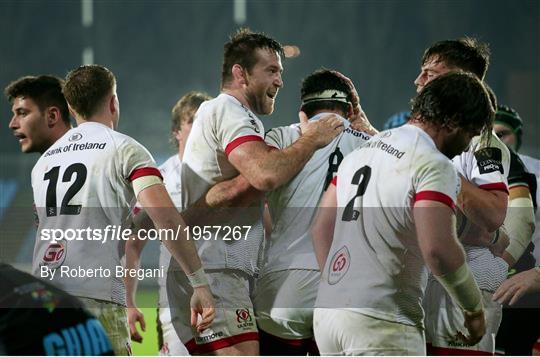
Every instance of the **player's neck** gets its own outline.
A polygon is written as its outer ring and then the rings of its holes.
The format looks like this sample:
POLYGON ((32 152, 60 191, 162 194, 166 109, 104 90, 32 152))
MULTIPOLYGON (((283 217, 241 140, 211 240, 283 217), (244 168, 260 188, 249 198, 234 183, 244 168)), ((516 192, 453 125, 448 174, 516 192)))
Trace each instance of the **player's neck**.
POLYGON ((222 88, 222 93, 229 95, 233 97, 239 101, 239 102, 250 110, 252 110, 251 106, 250 106, 246 96, 244 92, 239 88, 226 87, 228 88, 222 88))
POLYGON ((446 139, 448 132, 442 128, 428 123, 412 120, 408 123, 421 129, 430 136, 438 150, 442 152, 446 139))

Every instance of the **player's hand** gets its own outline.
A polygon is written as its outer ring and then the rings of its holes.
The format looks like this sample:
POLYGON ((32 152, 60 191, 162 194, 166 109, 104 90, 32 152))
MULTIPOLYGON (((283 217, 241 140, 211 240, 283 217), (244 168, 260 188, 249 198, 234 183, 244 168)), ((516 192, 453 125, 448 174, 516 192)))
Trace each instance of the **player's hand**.
POLYGON ((493 244, 489 246, 489 248, 493 255, 497 256, 498 257, 503 257, 503 254, 510 243, 510 240, 505 227, 503 225, 498 229, 498 233, 494 234, 498 234, 498 238, 496 242, 493 244))
POLYGON ((326 115, 320 119, 315 121, 308 121, 307 115, 301 111, 299 113, 300 127, 301 133, 303 137, 307 137, 315 143, 318 148, 322 148, 328 144, 345 129, 342 121, 337 115, 333 114, 326 115))
POLYGON ((486 332, 486 323, 485 316, 483 308, 481 311, 473 313, 468 312, 464 311, 464 325, 468 332, 468 337, 459 331, 457 332, 456 339, 460 342, 467 346, 472 346, 477 344, 482 338, 486 332))
POLYGON ((348 85, 350 89, 351 95, 351 104, 353 112, 349 119, 351 123, 351 127, 356 130, 364 132, 370 135, 375 135, 379 132, 372 126, 367 117, 360 104, 359 96, 355 87, 351 79, 342 74, 341 72, 333 70, 332 72, 337 76, 342 78, 348 85))
POLYGON ((208 285, 203 285, 205 286, 196 287, 191 298, 191 323, 192 327, 196 328, 199 333, 203 331, 210 326, 214 319, 215 315, 215 305, 214 300, 212 294, 208 285))
POLYGON ((136 323, 139 322, 142 331, 144 332, 146 327, 143 313, 136 307, 127 307, 127 313, 128 323, 130 332, 131 340, 142 344, 143 338, 137 328, 136 323))
POLYGON ((378 134, 378 130, 377 130, 372 126, 362 108, 359 106, 358 111, 359 109, 359 113, 357 116, 353 117, 350 118, 352 128, 358 131, 361 131, 373 136, 374 135, 378 134))
POLYGON ((521 272, 504 281, 493 295, 492 299, 502 304, 509 302, 509 305, 513 305, 525 294, 536 291, 540 291, 540 268, 534 268, 529 270, 521 272))

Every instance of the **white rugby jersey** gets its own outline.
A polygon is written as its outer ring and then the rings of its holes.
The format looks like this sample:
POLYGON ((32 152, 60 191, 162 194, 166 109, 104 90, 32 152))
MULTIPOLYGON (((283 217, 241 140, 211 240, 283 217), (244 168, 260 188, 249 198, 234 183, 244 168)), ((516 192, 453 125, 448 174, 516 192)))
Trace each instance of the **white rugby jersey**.
MULTIPOLYGON (((223 93, 214 99, 202 103, 195 116, 192 128, 186 144, 183 160, 181 177, 183 190, 182 195, 182 202, 186 208, 199 199, 210 187, 219 182, 236 177, 240 172, 228 161, 228 155, 240 144, 250 141, 264 141, 264 128, 262 123, 253 112, 243 105, 233 96, 223 93)), ((219 269, 223 268, 238 269, 250 274, 258 272, 259 255, 262 251, 263 241, 262 212, 262 201, 250 210, 253 215, 247 215, 245 210, 239 210, 237 215, 227 222, 222 222, 218 233, 212 229, 212 237, 207 240, 200 239, 196 241, 198 252, 206 269, 219 269), (239 240, 231 239, 230 230, 238 227, 250 226, 249 233, 246 238, 247 229, 238 229, 242 232, 239 240), (250 219, 254 214, 257 219, 250 219)))
MULTIPOLYGON (((262 273, 288 269, 319 269, 313 249, 312 239, 309 230, 317 210, 320 198, 337 172, 339 165, 345 156, 365 143, 371 136, 351 128, 348 120, 340 117, 346 129, 329 144, 323 148, 317 150, 301 171, 290 182, 267 194, 267 198, 272 220, 272 230, 271 239, 266 242, 262 273)), ((301 137, 298 123, 288 126, 271 129, 266 135, 265 139, 268 145, 281 149, 288 147, 301 137)), ((321 113, 309 120, 318 120, 327 113, 321 113)))
POLYGON ((124 244, 116 234, 122 232, 124 223, 135 198, 131 182, 138 177, 150 175, 161 176, 149 152, 135 140, 115 131, 100 123, 86 122, 70 130, 42 155, 32 170, 32 185, 39 222, 33 260, 33 274, 40 277, 43 266, 55 271, 53 283, 62 289, 76 296, 91 298, 125 304, 125 291, 122 277, 117 277, 116 270, 124 253, 124 244), (42 240, 48 229, 59 229, 66 239, 56 242, 42 240), (94 272, 92 276, 82 274, 80 269, 94 272), (80 230, 91 229, 88 233, 80 230), (107 238, 105 244, 103 238, 106 234, 107 238), (110 232, 113 227, 116 233, 110 232))
POLYGON ((374 137, 361 148, 354 151, 344 159, 338 171, 336 192, 338 208, 333 240, 323 272, 315 306, 323 308, 347 309, 385 320, 423 327, 423 312, 421 304, 428 276, 417 240, 412 211, 414 202, 421 200, 439 201, 454 209, 460 184, 456 170, 449 159, 439 152, 430 136, 420 128, 412 125, 405 125, 398 128, 382 132, 374 137))
MULTIPOLYGON (((489 146, 482 142, 480 136, 474 137, 468 150, 457 156, 452 160, 459 173, 468 181, 485 190, 499 190, 508 192, 508 183, 507 179, 510 168, 510 154, 508 149, 504 143, 493 133, 490 139, 489 146)), ((480 289, 492 292, 494 292, 506 278, 508 266, 502 258, 494 256, 488 248, 468 245, 464 245, 467 256, 467 261, 471 268, 471 270, 480 289)))
MULTIPOLYGON (((536 176, 537 184, 536 197, 536 201, 540 206, 540 160, 529 156, 519 154, 528 171, 536 176)), ((536 259, 536 265, 539 266, 540 264, 540 209, 537 209, 535 213, 535 218, 536 228, 533 236, 532 241, 535 245, 534 255, 536 259)))

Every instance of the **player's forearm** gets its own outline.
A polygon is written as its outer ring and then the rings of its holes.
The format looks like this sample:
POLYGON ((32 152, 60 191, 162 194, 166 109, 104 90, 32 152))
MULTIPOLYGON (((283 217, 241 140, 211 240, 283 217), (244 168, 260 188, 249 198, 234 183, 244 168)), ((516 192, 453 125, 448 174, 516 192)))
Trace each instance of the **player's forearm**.
POLYGON ((292 145, 282 150, 271 150, 252 165, 244 175, 255 188, 262 191, 270 191, 275 189, 289 181, 301 170, 317 149, 316 143, 308 137, 302 136, 292 145))
POLYGON ((220 182, 213 186, 207 193, 205 197, 205 201, 208 206, 213 208, 218 207, 243 207, 248 205, 261 199, 263 193, 252 186, 246 178, 239 174, 238 176, 230 180, 220 182))
MULTIPOLYGON (((333 240, 333 236, 335 225, 337 209, 335 207, 321 206, 318 211, 315 219, 311 228, 311 232, 314 250, 319 267, 320 270, 323 271, 333 240)), ((322 196, 324 200, 326 197, 322 196)))
MULTIPOLYGON (((126 243, 125 251, 126 255, 125 269, 138 269, 140 264, 140 258, 142 250, 144 243, 138 245, 138 239, 134 235, 126 243)), ((126 290, 126 302, 128 307, 136 307, 136 301, 135 297, 138 283, 137 279, 128 274, 124 277, 124 281, 126 290)))
POLYGON ((535 220, 533 204, 530 194, 528 197, 517 197, 510 200, 507 214, 504 223, 510 239, 510 243, 503 256, 510 265, 519 259, 531 241, 535 228, 535 220))
POLYGON ((201 263, 194 242, 190 240, 186 232, 186 224, 174 205, 169 195, 163 185, 153 185, 141 191, 137 198, 158 230, 163 229, 164 231, 173 232, 173 236, 169 235, 161 237, 161 241, 167 248, 186 274, 191 274, 201 268, 201 263))
POLYGON ((493 232, 503 224, 506 214, 508 201, 508 197, 504 192, 493 190, 486 190, 479 188, 462 177, 461 180, 461 192, 459 196, 459 204, 468 219, 491 232, 493 232))
POLYGON ((254 188, 243 176, 240 175, 232 179, 218 183, 212 187, 209 191, 193 204, 182 212, 182 216, 189 226, 220 225, 230 220, 238 207, 248 207, 262 198, 263 193, 254 188))
MULTIPOLYGON (((187 226, 179 213, 175 209, 175 213, 171 211, 169 217, 161 217, 155 220, 154 223, 157 229, 162 229, 174 232, 179 234, 173 238, 169 237, 162 237, 161 243, 165 245, 185 273, 190 274, 200 269, 201 267, 201 262, 198 255, 196 246, 186 233, 185 229, 187 226)), ((149 211, 150 216, 152 216, 149 211)))

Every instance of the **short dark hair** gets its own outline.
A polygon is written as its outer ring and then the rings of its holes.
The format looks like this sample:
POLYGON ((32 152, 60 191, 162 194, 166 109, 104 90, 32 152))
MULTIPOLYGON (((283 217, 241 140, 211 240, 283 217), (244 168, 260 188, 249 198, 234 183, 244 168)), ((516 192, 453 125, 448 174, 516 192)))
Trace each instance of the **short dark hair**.
POLYGON ((482 82, 473 74, 461 72, 449 72, 430 81, 425 87, 413 100, 413 105, 411 117, 419 121, 434 124, 441 127, 454 128, 463 128, 470 131, 481 130, 485 132, 491 132, 495 112, 486 89, 482 82))
POLYGON ((301 110, 305 112, 308 117, 312 117, 317 111, 324 110, 337 110, 342 112, 344 117, 347 115, 352 98, 351 88, 348 82, 341 76, 337 72, 323 68, 315 71, 302 81, 301 94, 302 105, 301 110), (318 98, 315 96, 328 90, 335 90, 337 94, 340 92, 346 95, 345 101, 331 100, 333 99, 323 100, 323 98, 318 98), (310 97, 315 98, 311 100, 305 100, 310 97))
POLYGON ((65 124, 70 125, 70 116, 66 100, 62 92, 63 80, 57 77, 50 75, 41 75, 39 76, 28 76, 22 77, 12 82, 5 88, 4 92, 9 102, 12 103, 18 97, 27 97, 32 99, 37 105, 42 112, 48 107, 54 106, 59 109, 62 119, 65 124))
POLYGON ((489 47, 487 43, 482 43, 471 37, 464 37, 460 39, 439 41, 425 50, 421 62, 422 65, 435 58, 450 66, 456 67, 462 70, 475 74, 479 79, 483 80, 487 71, 489 65, 490 53, 489 47))
POLYGON ((103 101, 110 93, 116 83, 115 75, 110 70, 103 66, 97 65, 85 65, 77 68, 68 73, 63 89, 63 92, 68 103, 76 112, 85 118, 89 118, 96 113, 103 101))
POLYGON ((282 44, 262 33, 256 33, 246 28, 241 28, 231 36, 228 42, 224 46, 224 56, 222 68, 221 85, 222 89, 229 83, 232 78, 231 68, 237 63, 250 72, 258 60, 255 52, 259 49, 268 49, 274 51, 283 57, 284 55, 282 44))
MULTIPOLYGON (((206 93, 202 92, 194 91, 190 91, 179 99, 175 105, 172 110, 172 121, 171 130, 173 133, 180 130, 182 123, 188 121, 192 121, 195 114, 201 104, 205 101, 212 99, 212 97, 206 93)), ((178 145, 178 140, 172 140, 176 145, 178 145)))

